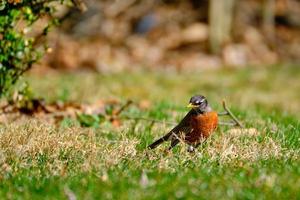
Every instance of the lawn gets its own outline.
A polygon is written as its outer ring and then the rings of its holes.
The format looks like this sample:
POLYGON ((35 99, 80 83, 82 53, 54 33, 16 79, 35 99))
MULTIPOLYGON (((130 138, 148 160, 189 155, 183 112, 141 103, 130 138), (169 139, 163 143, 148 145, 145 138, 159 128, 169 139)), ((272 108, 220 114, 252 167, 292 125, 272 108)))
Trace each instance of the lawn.
POLYGON ((299 157, 300 141, 300 68, 291 66, 250 68, 237 71, 228 69, 190 73, 178 73, 170 71, 150 72, 146 71, 105 75, 87 72, 67 73, 50 73, 43 75, 29 74, 25 77, 29 82, 36 97, 44 97, 47 102, 60 101, 91 104, 102 99, 116 99, 122 102, 130 100, 147 106, 131 106, 120 115, 156 119, 159 123, 142 120, 123 120, 121 127, 115 127, 106 121, 93 128, 82 128, 75 119, 66 119, 56 126, 44 119, 22 118, 0 125, 0 161, 1 165, 0 180, 0 199, 184 199, 300 199, 300 161, 299 157), (171 152, 165 153, 168 143, 152 151, 145 149, 148 144, 172 128, 168 122, 178 122, 187 112, 186 104, 193 94, 202 94, 206 96, 214 109, 222 111, 221 100, 226 99, 228 106, 247 127, 242 130, 222 126, 194 153, 187 153, 185 144, 180 144, 171 152))

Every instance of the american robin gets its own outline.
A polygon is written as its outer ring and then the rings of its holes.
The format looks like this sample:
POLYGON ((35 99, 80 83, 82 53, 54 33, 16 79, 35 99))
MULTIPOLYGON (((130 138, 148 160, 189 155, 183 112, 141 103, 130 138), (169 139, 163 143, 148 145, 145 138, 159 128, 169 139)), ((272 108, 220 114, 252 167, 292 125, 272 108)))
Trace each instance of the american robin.
POLYGON ((209 105, 207 100, 204 96, 200 95, 196 95, 190 99, 188 107, 192 108, 176 127, 175 127, 169 132, 164 136, 157 140, 155 142, 148 146, 152 150, 165 141, 171 141, 171 145, 169 148, 169 150, 178 144, 181 140, 183 141, 192 147, 196 148, 200 145, 202 141, 209 137, 217 127, 218 121, 218 113, 212 110, 212 109, 209 105))

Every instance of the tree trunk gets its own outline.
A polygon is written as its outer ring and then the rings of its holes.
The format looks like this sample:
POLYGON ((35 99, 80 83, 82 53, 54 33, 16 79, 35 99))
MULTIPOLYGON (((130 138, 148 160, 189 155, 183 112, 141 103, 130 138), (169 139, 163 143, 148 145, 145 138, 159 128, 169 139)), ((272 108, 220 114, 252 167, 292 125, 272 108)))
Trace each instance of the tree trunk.
POLYGON ((219 53, 223 44, 226 42, 230 41, 231 37, 232 25, 232 21, 234 13, 234 8, 235 0, 210 0, 209 11, 209 19, 210 27, 209 25, 210 31, 209 30, 210 40, 210 48, 212 53, 219 53))
POLYGON ((262 17, 263 23, 262 21, 263 29, 265 33, 268 38, 269 39, 273 40, 274 36, 275 24, 274 18, 274 14, 275 0, 264 0, 263 5, 262 17))

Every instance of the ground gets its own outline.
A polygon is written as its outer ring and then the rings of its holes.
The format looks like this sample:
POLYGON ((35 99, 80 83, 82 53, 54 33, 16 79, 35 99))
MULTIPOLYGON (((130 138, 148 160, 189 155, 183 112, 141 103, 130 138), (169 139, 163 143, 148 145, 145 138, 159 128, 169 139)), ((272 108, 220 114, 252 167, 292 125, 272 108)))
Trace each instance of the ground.
POLYGON ((274 67, 248 68, 237 71, 228 69, 190 73, 179 73, 170 71, 158 72, 141 72, 104 75, 86 72, 68 73, 49 73, 45 75, 28 74, 25 78, 31 85, 36 97, 44 97, 49 102, 58 100, 82 103, 92 103, 102 99, 117 99, 124 102, 129 99, 145 105, 140 107, 130 106, 122 115, 156 119, 163 123, 153 123, 142 120, 123 120, 121 127, 114 127, 109 122, 105 122, 94 128, 82 128, 75 120, 65 119, 58 126, 40 119, 24 118, 0 125, 0 159, 1 165, 0 180, 0 199, 76 199, 139 199, 232 199, 300 199, 300 161, 299 157, 300 139, 300 92, 300 69, 292 66, 279 66, 274 67), (186 105, 190 97, 195 94, 202 94, 206 96, 214 109, 222 111, 221 101, 225 98, 230 108, 245 125, 246 129, 241 130, 220 126, 213 136, 193 153, 187 153, 185 144, 181 144, 170 153, 164 151, 168 144, 151 151, 147 150, 146 146, 155 139, 167 132, 172 126, 168 122, 177 122, 187 111, 186 105))

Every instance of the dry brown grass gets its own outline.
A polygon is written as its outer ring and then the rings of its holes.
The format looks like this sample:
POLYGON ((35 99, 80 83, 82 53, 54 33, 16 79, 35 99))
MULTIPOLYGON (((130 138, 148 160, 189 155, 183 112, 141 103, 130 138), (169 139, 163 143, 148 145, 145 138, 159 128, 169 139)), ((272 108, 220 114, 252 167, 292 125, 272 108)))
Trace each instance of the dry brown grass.
POLYGON ((265 135, 261 142, 257 139, 260 134, 256 129, 252 128, 250 129, 232 129, 227 132, 222 134, 219 138, 213 141, 210 141, 209 147, 205 150, 212 159, 218 159, 221 163, 225 163, 237 159, 251 162, 262 159, 275 158, 280 158, 283 154, 283 150, 280 144, 270 137, 265 135))
MULTIPOLYGON (((121 130, 115 131, 120 133, 115 141, 109 140, 99 130, 76 127, 70 128, 58 128, 50 124, 34 120, 15 122, 0 128, 0 163, 2 167, 2 174, 6 171, 16 171, 22 168, 29 168, 42 166, 50 173, 54 175, 65 175, 69 169, 75 169, 83 172, 95 169, 104 171, 113 166, 117 165, 125 159, 130 160, 136 164, 136 167, 142 167, 145 160, 157 160, 157 167, 163 170, 175 170, 179 164, 188 160, 195 162, 201 161, 202 157, 208 157, 211 162, 217 161, 223 164, 239 161, 241 160, 251 162, 261 159, 276 158, 280 158, 289 154, 297 158, 297 153, 291 150, 287 150, 281 147, 280 143, 268 136, 264 136, 260 141, 258 138, 262 133, 255 129, 246 129, 242 130, 234 129, 224 133, 216 133, 216 135, 208 140, 204 146, 199 148, 195 154, 190 154, 186 152, 186 146, 181 145, 178 155, 170 153, 166 154, 162 150, 164 147, 154 151, 141 151, 136 148, 140 140, 138 135, 127 137, 126 130, 128 131, 128 127, 122 127, 121 130)), ((159 125, 156 130, 163 127, 159 125)))
POLYGON ((187 145, 182 144, 180 148, 180 155, 177 157, 180 157, 181 161, 176 160, 175 162, 171 159, 176 154, 169 153, 167 157, 159 155, 164 147, 156 151, 157 154, 152 157, 153 161, 159 157, 158 168, 162 170, 174 170, 177 168, 174 166, 192 159, 195 162, 202 160, 204 158, 209 158, 209 162, 217 162, 220 164, 230 164, 234 163, 243 162, 249 163, 261 160, 290 158, 295 160, 299 158, 299 151, 295 150, 287 149, 281 146, 280 142, 265 134, 260 132, 254 128, 247 129, 231 129, 226 132, 217 133, 212 137, 207 140, 203 146, 198 148, 194 154, 191 154, 186 151, 187 145))
POLYGON ((137 144, 137 140, 130 140, 125 137, 120 138, 117 142, 109 141, 105 137, 101 137, 98 133, 91 129, 77 127, 64 129, 53 126, 44 122, 40 122, 35 120, 30 120, 32 121, 12 123, 9 125, 5 125, 0 128, 0 163, 3 168, 10 170, 18 170, 18 168, 27 168, 39 166, 41 164, 53 174, 64 174, 67 167, 72 165, 82 171, 86 171, 95 168, 108 167, 117 164, 122 158, 130 158, 136 154, 135 145, 137 144))

